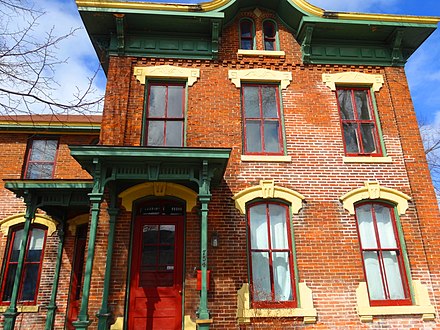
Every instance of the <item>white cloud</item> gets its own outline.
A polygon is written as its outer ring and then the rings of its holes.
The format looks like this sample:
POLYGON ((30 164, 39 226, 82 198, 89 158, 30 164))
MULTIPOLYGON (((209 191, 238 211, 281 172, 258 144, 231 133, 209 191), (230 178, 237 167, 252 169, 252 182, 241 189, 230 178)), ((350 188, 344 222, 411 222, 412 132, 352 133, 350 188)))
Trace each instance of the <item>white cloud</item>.
MULTIPOLYGON (((88 78, 93 76, 94 72, 99 68, 99 64, 91 43, 84 28, 80 28, 82 24, 74 1, 62 2, 54 0, 47 0, 42 3, 34 3, 34 8, 45 12, 37 20, 29 39, 39 43, 44 42, 51 30, 55 36, 61 36, 70 34, 72 30, 78 29, 69 37, 57 43, 56 47, 51 47, 54 57, 62 63, 56 65, 53 71, 49 70, 44 71, 45 77, 52 77, 56 83, 51 85, 52 89, 45 89, 44 92, 50 94, 51 98, 61 103, 68 103, 75 100, 74 95, 81 91, 85 91, 88 87, 89 82, 88 78)), ((30 16, 20 15, 14 16, 12 13, 7 27, 9 32, 22 28, 27 26, 32 19, 30 16)), ((98 86, 97 81, 93 84, 93 91, 88 98, 89 100, 98 98, 104 93, 103 74, 101 71, 100 78, 101 82, 98 86)), ((31 112, 43 112, 48 111, 41 104, 35 103, 31 107, 31 112)), ((8 85, 12 86, 13 82, 0 82, 4 86, 8 85)), ((17 113, 25 111, 23 103, 17 113)), ((20 85, 15 85, 14 88, 20 89, 20 85)), ((0 23, 5 28, 5 24, 0 23)), ((6 98, 4 95, 2 101, 6 98)))

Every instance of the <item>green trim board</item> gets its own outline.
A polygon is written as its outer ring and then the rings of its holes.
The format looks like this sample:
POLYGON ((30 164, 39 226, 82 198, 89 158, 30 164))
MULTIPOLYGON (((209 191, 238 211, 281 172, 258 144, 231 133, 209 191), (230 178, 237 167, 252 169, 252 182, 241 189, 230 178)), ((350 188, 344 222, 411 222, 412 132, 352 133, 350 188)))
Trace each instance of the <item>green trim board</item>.
POLYGON ((285 24, 302 46, 304 63, 403 66, 411 55, 436 28, 440 18, 428 17, 329 12, 313 6, 302 0, 220 0, 202 3, 197 5, 159 4, 124 1, 103 1, 77 0, 81 16, 99 57, 106 59, 103 65, 106 72, 109 55, 127 55, 147 57, 210 59, 217 59, 219 38, 223 26, 232 22, 240 11, 258 8, 271 11, 285 24))
POLYGON ((18 197, 23 197, 30 195, 36 198, 36 206, 50 215, 56 218, 66 218, 82 213, 88 212, 90 203, 88 193, 92 191, 93 184, 91 180, 8 180, 4 180, 5 188, 13 192, 18 197))

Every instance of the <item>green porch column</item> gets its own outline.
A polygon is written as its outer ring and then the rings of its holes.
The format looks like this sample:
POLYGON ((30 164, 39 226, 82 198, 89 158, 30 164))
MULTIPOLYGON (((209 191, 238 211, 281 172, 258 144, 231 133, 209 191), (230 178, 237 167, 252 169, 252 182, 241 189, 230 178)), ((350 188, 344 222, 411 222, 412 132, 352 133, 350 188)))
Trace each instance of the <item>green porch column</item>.
POLYGON ((27 195, 25 198, 26 210, 25 216, 25 220, 23 232, 23 236, 20 247, 20 251, 18 261, 14 282, 11 298, 10 304, 8 308, 3 315, 4 315, 4 330, 10 330, 14 329, 16 318, 18 314, 17 310, 17 306, 19 287, 20 281, 22 274, 24 260, 26 247, 28 243, 31 221, 34 217, 36 209, 36 201, 35 197, 27 195))
POLYGON ((95 248, 95 243, 98 223, 100 207, 101 201, 102 201, 103 193, 99 192, 93 192, 89 194, 89 195, 92 206, 91 209, 91 222, 90 226, 88 246, 86 263, 84 275, 83 289, 80 310, 77 321, 73 322, 73 326, 77 329, 82 330, 87 330, 90 323, 88 312, 89 297, 89 293, 91 284, 91 278, 95 248))
POLYGON ((200 297, 200 304, 197 313, 198 318, 196 321, 198 329, 209 329, 210 324, 212 321, 210 318, 210 313, 208 309, 207 285, 208 255, 208 204, 211 198, 210 189, 210 181, 208 177, 207 163, 205 160, 203 163, 202 177, 201 184, 199 188, 199 199, 201 203, 201 234, 200 238, 201 244, 201 271, 202 279, 200 297))
POLYGON ((56 297, 58 288, 59 278, 60 271, 62 262, 62 253, 63 251, 65 234, 64 229, 64 224, 65 220, 64 218, 58 229, 59 244, 58 245, 56 266, 55 271, 50 301, 49 305, 47 307, 48 313, 47 311, 47 316, 45 330, 52 330, 54 326, 56 306, 56 297))
POLYGON ((108 209, 110 228, 109 229, 107 250, 106 261, 106 266, 104 278, 104 284, 102 300, 100 311, 97 315, 98 319, 98 330, 108 330, 108 324, 111 313, 108 308, 108 302, 109 290, 111 275, 111 267, 114 242, 116 219, 119 210, 116 206, 116 197, 114 192, 111 197, 111 201, 110 205, 108 209))

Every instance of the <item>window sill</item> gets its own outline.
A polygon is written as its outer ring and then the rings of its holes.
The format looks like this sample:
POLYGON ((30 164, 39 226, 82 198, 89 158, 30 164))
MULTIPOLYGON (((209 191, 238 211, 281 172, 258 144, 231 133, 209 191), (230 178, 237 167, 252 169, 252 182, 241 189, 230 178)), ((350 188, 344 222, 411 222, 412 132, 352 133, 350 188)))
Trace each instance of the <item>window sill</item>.
POLYGON ((385 306, 371 307, 369 303, 369 299, 366 282, 361 282, 356 290, 357 302, 357 309, 361 322, 372 322, 374 316, 385 315, 422 315, 422 321, 432 321, 435 317, 435 311, 434 306, 431 305, 428 292, 427 287, 417 280, 413 280, 414 297, 415 304, 410 306, 385 306))
POLYGON ((360 156, 354 156, 352 157, 348 156, 344 156, 343 158, 343 162, 346 163, 392 163, 392 158, 390 157, 380 157, 360 156))
POLYGON ((313 305, 312 292, 306 285, 305 283, 299 283, 299 294, 301 303, 301 307, 295 308, 264 309, 251 309, 250 304, 249 283, 244 283, 241 289, 237 293, 237 313, 238 323, 242 324, 251 323, 251 318, 258 318, 303 317, 303 322, 306 324, 316 323, 317 319, 317 312, 313 305))
MULTIPOLYGON (((35 313, 39 312, 39 306, 37 305, 32 305, 30 306, 24 305, 20 306, 17 306, 17 312, 22 313, 35 313)), ((7 310, 9 306, 0 306, 0 312, 3 313, 7 310)))
POLYGON ((283 51, 277 51, 257 50, 246 50, 240 49, 237 51, 237 55, 254 56, 259 56, 276 57, 280 57, 285 56, 285 52, 283 51))
POLYGON ((254 162, 252 161, 259 162, 291 162, 291 156, 273 156, 255 155, 242 155, 241 157, 241 161, 248 162, 254 162))

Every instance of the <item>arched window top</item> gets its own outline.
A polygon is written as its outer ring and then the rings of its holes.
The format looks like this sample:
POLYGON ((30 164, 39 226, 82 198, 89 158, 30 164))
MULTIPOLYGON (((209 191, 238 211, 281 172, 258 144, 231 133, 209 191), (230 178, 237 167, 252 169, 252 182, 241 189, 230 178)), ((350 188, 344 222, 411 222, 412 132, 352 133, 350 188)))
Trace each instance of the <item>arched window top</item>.
POLYGON ((277 39, 277 31, 278 31, 276 22, 270 19, 266 19, 263 23, 263 36, 264 50, 273 51, 274 51, 278 50, 277 39))
POLYGON ((249 18, 244 18, 240 20, 240 49, 251 50, 255 48, 254 37, 255 39, 255 28, 254 21, 249 18))
POLYGON ((275 185, 273 180, 261 180, 260 185, 248 188, 241 191, 234 195, 233 198, 235 201, 235 207, 239 210, 241 214, 245 214, 246 208, 246 204, 251 201, 255 199, 278 199, 286 201, 291 204, 292 213, 297 214, 302 207, 302 200, 306 198, 299 193, 293 190, 275 185))
POLYGON ((364 187, 352 190, 341 197, 340 199, 343 203, 343 207, 351 214, 355 214, 355 204, 362 201, 375 200, 381 200, 390 202, 396 206, 397 210, 400 215, 405 214, 408 207, 408 202, 411 198, 407 195, 395 189, 383 187, 376 181, 366 181, 364 187))
MULTIPOLYGON (((18 224, 25 222, 25 213, 20 213, 15 215, 8 217, 0 221, 0 229, 4 235, 8 235, 9 228, 18 224)), ((47 227, 48 235, 51 236, 55 232, 57 228, 58 222, 53 219, 49 216, 46 215, 36 214, 32 222, 34 224, 39 224, 47 227)))

